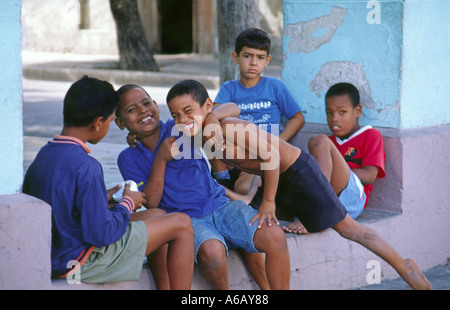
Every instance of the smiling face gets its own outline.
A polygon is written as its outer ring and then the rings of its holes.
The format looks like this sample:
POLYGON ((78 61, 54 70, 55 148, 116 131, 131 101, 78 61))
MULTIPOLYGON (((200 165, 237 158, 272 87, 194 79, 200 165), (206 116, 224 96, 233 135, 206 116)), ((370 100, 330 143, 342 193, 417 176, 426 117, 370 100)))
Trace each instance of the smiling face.
POLYGON ((360 117, 362 112, 361 105, 353 106, 352 102, 347 94, 344 95, 332 96, 326 99, 326 108, 327 122, 329 127, 333 134, 342 140, 348 138, 360 128, 358 121, 360 117))
POLYGON ((159 129, 159 110, 155 102, 147 95, 145 91, 139 88, 134 88, 121 95, 120 102, 118 109, 118 116, 116 119, 116 123, 122 130, 126 128, 132 133, 136 134, 137 137, 144 137, 155 132, 159 129))
POLYGON ((178 129, 186 135, 189 136, 195 136, 200 130, 202 128, 203 122, 206 117, 212 110, 212 101, 208 98, 202 106, 189 94, 185 94, 183 95, 174 97, 168 102, 168 106, 172 116, 178 129))

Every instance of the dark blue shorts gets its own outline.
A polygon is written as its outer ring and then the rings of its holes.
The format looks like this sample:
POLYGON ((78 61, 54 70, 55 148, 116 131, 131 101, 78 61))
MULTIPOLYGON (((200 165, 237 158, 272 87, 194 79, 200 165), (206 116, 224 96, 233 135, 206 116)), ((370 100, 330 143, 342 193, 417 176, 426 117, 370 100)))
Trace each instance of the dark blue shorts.
MULTIPOLYGON (((347 212, 322 171, 315 158, 310 155, 306 151, 302 150, 301 154, 294 164, 285 171, 280 176, 276 198, 276 203, 277 207, 281 205, 298 218, 309 232, 319 232, 331 227, 343 220, 347 212)), ((258 190, 250 204, 257 209, 262 201, 263 193, 263 185, 258 190)))

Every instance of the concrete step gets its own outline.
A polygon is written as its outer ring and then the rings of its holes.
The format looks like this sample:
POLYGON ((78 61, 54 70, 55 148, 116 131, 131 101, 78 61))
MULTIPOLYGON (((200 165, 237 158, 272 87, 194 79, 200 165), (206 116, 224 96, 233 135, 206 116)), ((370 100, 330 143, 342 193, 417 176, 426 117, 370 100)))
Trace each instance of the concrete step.
MULTIPOLYGON (((371 269, 367 269, 367 263, 374 260, 381 261, 364 248, 343 238, 330 228, 324 232, 305 235, 287 234, 291 261, 291 289, 348 289, 368 285, 367 276, 371 269)), ((102 289, 106 290, 113 289, 156 289, 150 269, 144 264, 141 279, 136 282, 124 282, 101 284, 69 284, 66 279, 51 280, 51 289, 68 289, 83 290, 102 289)), ((234 290, 258 290, 259 288, 247 270, 240 255, 235 251, 231 249, 228 260, 230 288, 234 290)), ((373 225, 400 216, 395 214, 368 210, 357 220, 365 225, 373 225)), ((200 274, 196 266, 191 289, 196 290, 207 290, 211 288, 200 274)), ((386 270, 386 276, 396 277, 395 273, 386 270)), ((283 226, 288 222, 282 222, 283 226)), ((382 268, 391 268, 387 266, 382 268)))

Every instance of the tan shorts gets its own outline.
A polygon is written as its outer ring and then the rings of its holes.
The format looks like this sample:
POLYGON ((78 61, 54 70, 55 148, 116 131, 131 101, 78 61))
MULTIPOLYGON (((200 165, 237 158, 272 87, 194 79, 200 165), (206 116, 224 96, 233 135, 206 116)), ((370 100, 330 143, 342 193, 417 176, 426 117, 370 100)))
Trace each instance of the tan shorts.
POLYGON ((144 261, 147 242, 147 229, 143 220, 129 223, 126 231, 122 238, 110 245, 103 247, 94 249, 88 258, 81 267, 80 277, 82 282, 91 283, 103 283, 123 281, 139 281, 144 261))

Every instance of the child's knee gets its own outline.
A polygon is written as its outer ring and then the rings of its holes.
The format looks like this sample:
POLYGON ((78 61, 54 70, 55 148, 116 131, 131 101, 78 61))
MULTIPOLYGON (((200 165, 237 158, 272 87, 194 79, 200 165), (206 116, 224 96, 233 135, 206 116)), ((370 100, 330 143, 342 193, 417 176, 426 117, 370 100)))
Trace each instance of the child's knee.
POLYGON ((324 134, 317 134, 310 138, 310 139, 308 142, 308 148, 310 152, 322 146, 327 145, 329 138, 324 134))
POLYGON ((223 244, 217 240, 213 239, 205 242, 201 245, 197 254, 197 260, 199 264, 204 268, 210 269, 212 270, 217 269, 225 263, 226 265, 226 252, 223 244))
POLYGON ((263 228, 259 230, 255 233, 255 246, 258 250, 266 252, 273 250, 278 251, 282 251, 287 250, 287 242, 286 235, 282 229, 278 226, 274 226, 270 227, 264 225, 263 228))
POLYGON ((154 208, 147 210, 152 213, 152 216, 162 216, 166 214, 166 213, 163 209, 157 208, 154 208))
POLYGON ((183 213, 174 213, 173 216, 176 221, 178 227, 182 230, 193 231, 192 226, 191 220, 189 216, 183 213))

